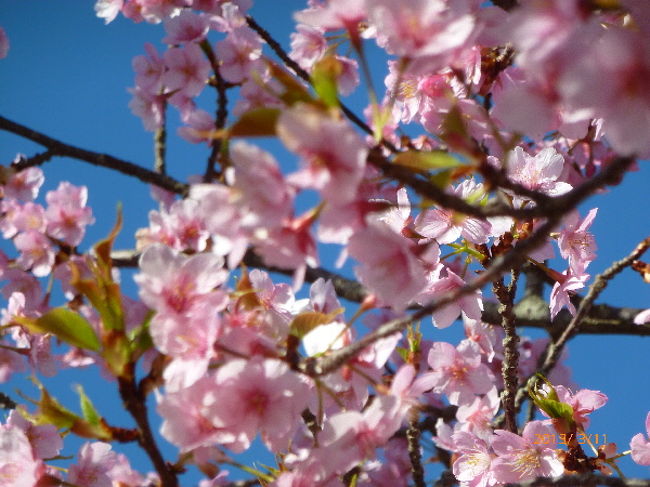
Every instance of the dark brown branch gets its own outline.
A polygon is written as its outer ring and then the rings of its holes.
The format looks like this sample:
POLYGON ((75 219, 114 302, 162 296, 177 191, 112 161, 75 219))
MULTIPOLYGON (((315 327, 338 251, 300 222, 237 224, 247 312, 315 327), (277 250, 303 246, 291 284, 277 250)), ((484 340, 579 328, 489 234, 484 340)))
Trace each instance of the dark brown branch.
POLYGON ((492 0, 492 3, 497 6, 503 9, 504 10, 509 11, 518 6, 519 5, 517 0, 492 0))
POLYGON ((406 436, 408 445, 408 452, 411 463, 411 469, 414 483, 416 487, 426 487, 424 476, 424 471, 421 460, 420 442, 421 432, 418 420, 419 416, 419 411, 417 407, 412 407, 409 412, 409 424, 406 432, 406 436))
POLYGON ((15 409, 17 405, 11 398, 4 393, 0 391, 0 408, 5 409, 15 409))
MULTIPOLYGON (((209 61, 215 75, 217 95, 217 105, 215 123, 215 128, 218 134, 225 127, 228 114, 227 105, 228 101, 227 96, 227 84, 220 72, 219 63, 208 41, 204 40, 201 44, 202 49, 209 61)), ((209 182, 213 180, 217 173, 215 168, 222 146, 222 140, 220 137, 212 139, 211 150, 203 180, 205 182, 209 182)))
MULTIPOLYGON (((595 305, 579 329, 581 334, 602 334, 625 335, 650 336, 650 325, 636 325, 633 321, 635 316, 643 310, 639 308, 621 308, 604 305, 595 305)), ((523 297, 514 307, 515 314, 518 327, 542 328, 548 330, 552 336, 558 336, 561 331, 565 329, 572 317, 568 311, 563 310, 551 322, 548 303, 537 295, 531 294, 523 297)), ((344 277, 339 274, 319 268, 308 268, 305 276, 306 282, 313 282, 319 278, 332 281, 338 296, 352 302, 361 302, 368 294, 364 287, 356 281, 344 277)), ((138 265, 139 252, 131 250, 117 250, 112 253, 113 264, 118 267, 132 268, 138 265)), ((263 268, 268 271, 291 276, 295 271, 266 265, 255 253, 248 252, 243 261, 249 267, 263 268)), ((498 303, 484 301, 483 321, 495 325, 500 325, 501 319, 498 310, 498 303)), ((418 305, 411 309, 420 309, 418 305)))
POLYGON ((550 198, 546 195, 537 195, 536 199, 538 203, 534 208, 513 208, 501 202, 497 201, 482 207, 470 204, 460 197, 448 193, 405 167, 394 164, 384 157, 379 150, 374 149, 369 153, 368 162, 381 170, 385 176, 394 179, 411 188, 421 196, 430 200, 442 207, 482 219, 492 216, 509 216, 520 219, 541 218, 561 212, 566 213, 566 208, 574 208, 597 190, 609 184, 619 183, 621 177, 634 161, 634 157, 619 157, 602 171, 562 196, 550 198))
POLYGON ((519 271, 514 268, 511 272, 511 282, 507 287, 504 283, 504 279, 500 278, 493 283, 493 291, 500 303, 498 311, 501 317, 501 325, 505 334, 503 341, 504 351, 504 357, 502 365, 502 370, 504 389, 501 397, 505 420, 505 429, 516 434, 517 430, 515 400, 518 385, 519 350, 518 352, 519 338, 515 327, 514 301, 519 271))
POLYGON ((170 466, 165 461, 155 441, 149 422, 146 404, 146 397, 142 390, 136 385, 133 369, 130 373, 118 378, 119 390, 122 399, 126 410, 132 415, 138 427, 139 433, 138 443, 145 451, 149 457, 161 480, 161 487, 178 487, 178 482, 177 475, 170 466))
POLYGON ((26 168, 30 167, 39 166, 47 162, 56 155, 50 149, 45 151, 34 155, 28 158, 21 155, 11 165, 13 168, 17 167, 26 168))
MULTIPOLYGON (((94 165, 111 169, 126 175, 134 177, 146 183, 155 185, 177 194, 183 195, 187 193, 189 186, 165 175, 157 173, 127 161, 105 154, 90 151, 69 145, 0 116, 0 129, 13 133, 37 143, 47 148, 49 153, 53 155, 68 157, 84 161, 94 165)), ((34 161, 30 159, 10 166, 19 171, 46 161, 34 161)))

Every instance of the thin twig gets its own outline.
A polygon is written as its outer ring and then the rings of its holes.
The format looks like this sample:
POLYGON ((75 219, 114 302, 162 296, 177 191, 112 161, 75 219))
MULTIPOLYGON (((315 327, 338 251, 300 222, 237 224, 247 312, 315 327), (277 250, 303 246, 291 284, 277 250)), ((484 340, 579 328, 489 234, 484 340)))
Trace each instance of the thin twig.
MULTIPOLYGON (((217 95, 217 105, 215 123, 216 133, 219 133, 225 127, 228 114, 227 105, 228 101, 227 96, 227 84, 220 72, 219 63, 210 45, 207 40, 201 43, 201 47, 209 61, 215 76, 217 95)), ((222 140, 220 136, 212 140, 211 145, 211 149, 203 179, 204 182, 211 182, 217 174, 215 167, 222 147, 222 140)))
MULTIPOLYGON (((539 360, 537 370, 543 374, 548 375, 559 359, 569 339, 582 331, 583 323, 588 316, 594 302, 613 278, 645 253, 650 246, 650 237, 647 237, 637 245, 631 253, 622 259, 613 263, 610 267, 596 277, 586 296, 580 303, 575 315, 557 339, 550 341, 539 360)), ((517 393, 516 404, 518 410, 526 397, 526 385, 532 378, 531 376, 522 386, 517 393)))
MULTIPOLYGON (((0 129, 10 132, 30 140, 48 148, 51 155, 64 156, 87 162, 94 165, 108 168, 129 176, 135 177, 146 183, 155 185, 177 194, 184 195, 188 192, 189 186, 170 177, 147 169, 132 163, 112 156, 91 151, 72 146, 0 116, 0 129)), ((13 163, 12 168, 18 171, 47 162, 43 160, 30 160, 13 163)))
POLYGON ((159 174, 166 174, 166 138, 167 134, 166 129, 166 121, 167 103, 166 99, 163 99, 161 113, 162 119, 160 127, 154 132, 154 171, 159 174))
POLYGON ((448 193, 407 168, 394 164, 389 160, 378 150, 371 150, 367 159, 369 163, 381 170, 384 175, 412 188, 416 193, 442 207, 467 215, 482 219, 494 216, 508 216, 521 219, 542 218, 559 211, 564 212, 567 207, 572 209, 597 190, 605 186, 619 181, 621 176, 634 161, 631 157, 619 157, 599 173, 563 195, 551 198, 539 196, 535 199, 539 202, 536 206, 528 208, 513 208, 502 202, 496 201, 485 206, 477 206, 468 203, 463 199, 453 194, 448 193))
MULTIPOLYGON (((299 77, 311 85, 312 82, 310 74, 291 58, 278 42, 261 26, 249 15, 246 19, 249 27, 255 31, 270 47, 289 69, 290 69, 299 77)), ((375 134, 371 127, 360 118, 348 107, 339 100, 339 105, 345 116, 362 130, 369 135, 375 134)), ((394 153, 399 152, 393 144, 383 139, 380 143, 394 153)))

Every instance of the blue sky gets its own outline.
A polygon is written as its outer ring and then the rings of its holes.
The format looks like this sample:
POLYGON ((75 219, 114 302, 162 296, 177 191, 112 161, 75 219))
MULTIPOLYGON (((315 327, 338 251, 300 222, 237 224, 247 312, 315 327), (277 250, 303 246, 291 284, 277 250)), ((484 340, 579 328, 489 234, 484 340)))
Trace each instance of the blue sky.
MULTIPOLYGON (((164 33, 161 25, 136 24, 122 17, 106 27, 94 14, 91 2, 45 2, 33 0, 0 0, 0 26, 5 28, 11 44, 8 57, 0 62, 0 114, 65 142, 99 152, 105 152, 147 167, 153 164, 152 137, 128 108, 130 96, 126 89, 135 83, 130 60, 143 52, 144 42, 158 44, 164 33)), ((591 432, 605 434, 624 451, 632 435, 642 431, 646 414, 650 407, 650 375, 646 374, 650 338, 583 336, 572 341, 569 348, 574 381, 582 387, 600 390, 610 396, 610 403, 593 416, 591 432)), ((118 240, 118 248, 132 248, 134 230, 147 225, 147 212, 155 206, 145 185, 122 175, 75 161, 57 158, 45 165, 46 190, 53 189, 63 180, 89 187, 90 201, 98 221, 89 230, 83 247, 106 235, 113 225, 117 201, 124 205, 125 227, 118 240)), ((590 199, 582 208, 582 215, 591 207, 600 207, 593 229, 599 247, 598 259, 589 267, 593 274, 602 271, 614 260, 623 257, 643 238, 650 234, 650 221, 647 205, 650 166, 643 161, 638 172, 629 174, 622 184, 590 199)), ((86 391, 117 425, 127 421, 117 397, 106 393, 107 386, 92 374, 74 372, 53 382, 56 392, 72 409, 76 407, 69 382, 91 382, 86 391)), ((209 149, 187 143, 174 135, 178 122, 178 115, 171 110, 168 151, 168 167, 171 174, 180 179, 203 171, 209 149)), ((252 15, 287 47, 293 23, 290 13, 305 5, 301 0, 258 0, 252 15)), ((604 292, 601 300, 619 306, 650 307, 650 286, 644 285, 636 274, 627 270, 604 292)), ((0 163, 8 164, 19 151, 31 156, 42 148, 0 131, 0 163)), ((624 460, 621 464, 624 472, 631 476, 648 476, 648 469, 624 460)), ((386 68, 383 62, 373 59, 372 65, 376 87, 382 87, 386 68)), ((134 448, 128 448, 129 456, 137 467, 147 470, 146 461, 134 448)), ((448 334, 437 334, 428 321, 422 325, 431 340, 450 339, 448 334)), ((348 100, 359 114, 367 100, 361 95, 348 100)), ((16 387, 27 387, 13 380, 0 389, 12 393, 16 387)), ((126 289, 134 290, 129 275, 124 275, 126 289)), ((67 454, 75 450, 67 439, 67 454)))

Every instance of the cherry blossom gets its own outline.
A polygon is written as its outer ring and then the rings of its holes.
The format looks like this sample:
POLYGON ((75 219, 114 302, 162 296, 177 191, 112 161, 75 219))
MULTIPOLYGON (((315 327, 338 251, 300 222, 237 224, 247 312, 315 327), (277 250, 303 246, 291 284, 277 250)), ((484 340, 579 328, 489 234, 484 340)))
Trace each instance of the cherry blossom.
POLYGON ((259 431, 265 444, 271 451, 279 451, 286 447, 297 426, 293 419, 300 414, 307 404, 310 392, 310 385, 289 369, 285 363, 273 359, 244 361, 240 359, 230 361, 218 370, 215 377, 217 386, 204 401, 208 416, 214 425, 223 430, 222 434, 226 437, 230 437, 241 445, 240 450, 247 449, 259 431))
POLYGON ((23 430, 17 426, 9 424, 4 424, 0 426, 0 485, 6 487, 35 485, 41 475, 42 465, 34 457, 32 451, 32 447, 27 436, 23 430))
POLYGON ((501 483, 520 482, 533 479, 537 477, 553 477, 561 475, 564 471, 564 467, 562 463, 557 457, 554 447, 556 443, 556 435, 554 430, 548 425, 541 421, 533 421, 527 424, 520 436, 505 430, 496 430, 491 445, 497 457, 492 464, 492 472, 496 480, 501 483), (549 439, 547 445, 535 441, 540 434, 549 439))
POLYGON ((397 309, 403 309, 426 285, 423 266, 415 254, 413 245, 394 232, 386 225, 382 223, 377 223, 357 232, 350 240, 348 246, 349 255, 357 259, 360 263, 355 272, 360 281, 378 296, 383 303, 397 309))
MULTIPOLYGON (((630 442, 631 454, 633 460, 640 465, 650 465, 650 443, 642 433, 639 433, 632 438, 630 442)), ((649 437, 650 435, 650 413, 647 414, 646 421, 646 432, 649 437)))
POLYGON ((198 95, 203 89, 210 73, 210 64, 201 51, 200 47, 192 42, 182 47, 172 48, 166 51, 164 55, 164 61, 168 70, 163 73, 162 80, 168 90, 179 90, 180 93, 190 97, 198 95))
POLYGON ((300 105, 283 113, 278 121, 277 130, 279 136, 288 149, 299 154, 306 165, 304 169, 288 176, 289 181, 301 187, 310 187, 321 191, 324 198, 341 203, 352 200, 363 176, 365 161, 368 150, 360 137, 350 130, 346 122, 331 119, 315 110, 304 105, 300 105))
POLYGON ((86 226, 95 222, 91 208, 86 206, 87 200, 87 189, 85 186, 77 187, 66 182, 62 182, 55 191, 49 191, 46 195, 46 199, 48 206, 45 213, 47 221, 47 231, 50 236, 61 240, 73 246, 79 245, 84 235, 86 226))
POLYGON ((474 394, 485 394, 493 388, 493 375, 481 361, 478 347, 474 342, 464 341, 457 348, 446 342, 434 342, 428 354, 428 362, 433 372, 429 373, 434 381, 434 391, 448 395, 450 403, 455 405, 470 404, 474 399, 474 394))
POLYGON ((593 234, 587 231, 593 222, 598 209, 592 209, 584 219, 580 220, 577 212, 570 213, 564 221, 565 225, 559 235, 558 242, 562 257, 568 260, 570 268, 574 273, 579 274, 583 273, 590 262, 595 259, 595 240, 593 234))
POLYGON ((605 405, 608 399, 606 395, 600 392, 587 389, 582 389, 573 394, 568 389, 561 385, 556 385, 555 389, 561 402, 569 404, 573 410, 573 418, 575 422, 585 429, 589 426, 590 420, 587 415, 605 405))

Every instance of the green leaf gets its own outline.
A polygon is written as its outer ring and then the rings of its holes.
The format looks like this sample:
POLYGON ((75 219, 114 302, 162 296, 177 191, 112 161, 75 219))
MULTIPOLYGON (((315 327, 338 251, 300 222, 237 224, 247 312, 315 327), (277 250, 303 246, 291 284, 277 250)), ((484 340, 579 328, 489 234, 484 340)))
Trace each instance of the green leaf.
POLYGON ((80 402, 80 406, 84 419, 89 423, 93 425, 100 425, 101 417, 95 408, 91 401, 85 393, 83 388, 80 384, 76 384, 76 391, 79 396, 80 402))
POLYGON ((538 373, 536 377, 547 386, 547 390, 543 390, 538 386, 539 382, 533 387, 529 387, 529 393, 535 405, 547 414, 551 419, 564 420, 565 424, 570 427, 574 426, 573 414, 574 414, 573 408, 568 404, 560 401, 556 391, 551 382, 546 379, 542 374, 538 373))
POLYGON ((83 317, 77 313, 66 308, 60 307, 52 310, 38 318, 19 317, 15 318, 20 324, 28 328, 31 332, 38 333, 51 333, 63 341, 80 348, 95 351, 99 351, 101 347, 98 339, 90 323, 83 317))
POLYGON ((329 107, 335 107, 339 106, 338 95, 337 81, 342 72, 341 62, 337 60, 335 56, 329 55, 319 60, 314 67, 311 74, 312 84, 319 98, 329 107))
POLYGON ((63 406, 47 392, 42 384, 37 383, 41 393, 41 397, 38 403, 39 408, 37 413, 31 417, 38 424, 51 424, 58 428, 69 429, 81 419, 78 416, 63 406))
POLYGON ((394 158, 394 163, 403 166, 420 171, 427 171, 431 170, 456 168, 463 165, 459 160, 447 152, 439 151, 424 152, 412 150, 400 153, 394 158))
POLYGON ((280 110, 276 108, 257 108, 246 112, 238 119, 228 131, 231 137, 237 137, 273 136, 276 134, 276 124, 280 114, 280 110))

